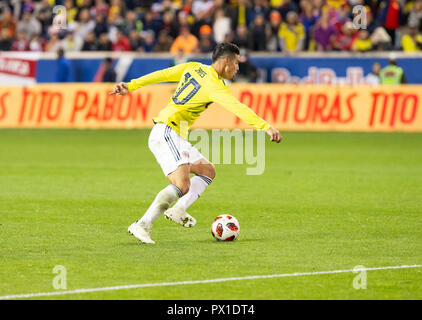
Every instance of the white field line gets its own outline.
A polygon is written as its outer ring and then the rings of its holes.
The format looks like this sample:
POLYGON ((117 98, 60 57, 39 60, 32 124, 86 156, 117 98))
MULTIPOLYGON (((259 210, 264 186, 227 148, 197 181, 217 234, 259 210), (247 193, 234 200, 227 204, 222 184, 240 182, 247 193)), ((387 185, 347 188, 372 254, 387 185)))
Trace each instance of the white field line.
POLYGON ((280 274, 247 276, 243 277, 220 278, 216 279, 196 280, 173 282, 152 283, 116 286, 95 288, 79 289, 63 291, 47 292, 20 294, 0 296, 0 300, 16 299, 23 298, 31 298, 49 296, 53 296, 97 292, 120 290, 124 290, 150 287, 173 286, 195 284, 211 283, 233 281, 274 278, 303 276, 312 275, 334 274, 341 273, 368 271, 380 270, 397 269, 422 268, 422 265, 402 265, 400 266, 390 266, 367 268, 361 268, 341 270, 324 271, 280 274))

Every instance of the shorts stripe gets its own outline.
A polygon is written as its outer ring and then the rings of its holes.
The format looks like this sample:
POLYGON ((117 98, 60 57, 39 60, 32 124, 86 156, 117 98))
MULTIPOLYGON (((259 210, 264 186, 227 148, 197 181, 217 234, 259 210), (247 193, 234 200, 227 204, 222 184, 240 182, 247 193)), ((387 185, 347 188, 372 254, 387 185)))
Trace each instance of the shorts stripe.
POLYGON ((168 128, 168 138, 170 143, 173 147, 177 155, 179 161, 181 158, 180 154, 171 136, 171 133, 172 129, 169 125, 168 128))
POLYGON ((164 138, 168 145, 176 161, 179 161, 181 158, 180 154, 171 138, 170 133, 171 127, 167 126, 166 126, 164 134, 164 138))

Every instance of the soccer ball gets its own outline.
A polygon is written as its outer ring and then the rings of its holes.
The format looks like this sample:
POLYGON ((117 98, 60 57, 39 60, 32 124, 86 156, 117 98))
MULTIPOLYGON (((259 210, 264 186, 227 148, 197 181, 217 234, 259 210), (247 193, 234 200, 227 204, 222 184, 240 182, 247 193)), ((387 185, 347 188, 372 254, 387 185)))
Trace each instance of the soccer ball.
POLYGON ((225 215, 221 215, 215 218, 212 224, 211 228, 211 232, 214 238, 218 241, 231 241, 235 240, 238 236, 240 231, 239 223, 236 218, 230 215, 226 214, 225 215))

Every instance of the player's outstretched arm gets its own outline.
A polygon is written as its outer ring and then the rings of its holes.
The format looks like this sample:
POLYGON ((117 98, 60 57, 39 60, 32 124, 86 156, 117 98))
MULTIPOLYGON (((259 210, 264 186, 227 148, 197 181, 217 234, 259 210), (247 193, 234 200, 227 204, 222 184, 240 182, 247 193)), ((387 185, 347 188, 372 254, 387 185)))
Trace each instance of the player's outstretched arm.
POLYGON ((168 68, 153 72, 136 79, 132 79, 129 83, 121 82, 114 87, 114 91, 109 93, 111 95, 124 95, 135 90, 148 85, 157 83, 166 82, 175 82, 179 81, 184 71, 191 63, 185 63, 181 64, 168 68))
POLYGON ((265 132, 271 137, 271 141, 274 141, 278 143, 281 142, 282 138, 282 136, 278 130, 272 127, 271 127, 265 132))
POLYGON ((124 82, 119 82, 121 83, 116 84, 114 88, 114 91, 109 93, 109 95, 124 95, 128 93, 129 92, 128 88, 128 84, 124 82))
POLYGON ((213 87, 210 91, 210 99, 214 102, 219 104, 234 114, 247 123, 260 130, 265 130, 270 137, 271 141, 274 141, 278 143, 282 140, 282 136, 278 130, 274 128, 264 120, 257 115, 254 111, 239 101, 232 95, 227 87, 219 85, 220 86, 213 87))

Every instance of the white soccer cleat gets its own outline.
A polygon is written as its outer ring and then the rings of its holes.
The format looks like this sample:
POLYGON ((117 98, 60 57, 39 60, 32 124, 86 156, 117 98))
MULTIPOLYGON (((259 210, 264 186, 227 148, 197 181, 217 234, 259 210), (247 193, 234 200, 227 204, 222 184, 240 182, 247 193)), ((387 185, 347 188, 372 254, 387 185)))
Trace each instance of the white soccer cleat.
POLYGON ((128 227, 128 232, 138 239, 139 240, 144 243, 155 244, 155 242, 151 239, 150 234, 151 228, 148 228, 141 223, 139 223, 135 222, 128 227))
POLYGON ((167 219, 172 220, 177 223, 187 228, 193 227, 196 223, 196 219, 194 218, 185 211, 182 209, 177 207, 173 207, 165 211, 164 214, 167 219))

